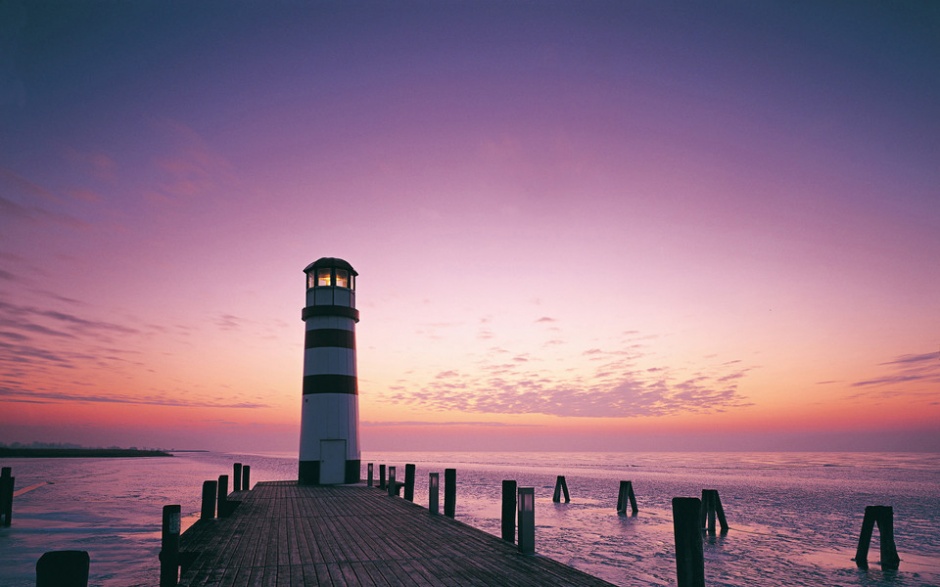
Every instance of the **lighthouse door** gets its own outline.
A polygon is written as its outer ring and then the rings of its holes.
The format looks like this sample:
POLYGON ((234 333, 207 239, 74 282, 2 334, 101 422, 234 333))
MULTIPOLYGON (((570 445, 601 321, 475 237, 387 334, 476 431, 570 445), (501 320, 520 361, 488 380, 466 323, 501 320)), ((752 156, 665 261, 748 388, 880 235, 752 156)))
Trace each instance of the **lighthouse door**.
POLYGON ((321 440, 320 449, 321 456, 320 477, 319 484, 341 484, 345 482, 346 444, 346 440, 321 440))

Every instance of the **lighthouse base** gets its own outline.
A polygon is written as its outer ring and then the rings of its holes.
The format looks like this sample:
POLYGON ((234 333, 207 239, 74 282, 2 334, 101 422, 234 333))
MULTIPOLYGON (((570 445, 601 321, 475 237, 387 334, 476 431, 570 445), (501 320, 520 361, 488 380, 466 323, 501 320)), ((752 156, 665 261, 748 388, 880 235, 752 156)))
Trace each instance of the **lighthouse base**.
POLYGON ((318 485, 347 484, 358 483, 360 479, 361 460, 346 460, 344 467, 344 475, 342 480, 321 480, 321 461, 299 461, 299 469, 298 480, 300 485, 318 485))

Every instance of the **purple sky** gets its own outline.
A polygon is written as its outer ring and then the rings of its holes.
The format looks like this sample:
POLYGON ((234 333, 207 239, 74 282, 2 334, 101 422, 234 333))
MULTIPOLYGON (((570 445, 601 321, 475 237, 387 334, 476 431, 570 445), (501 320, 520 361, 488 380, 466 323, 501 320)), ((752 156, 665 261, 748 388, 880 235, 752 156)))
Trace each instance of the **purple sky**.
POLYGON ((360 273, 358 345, 364 449, 558 448, 940 450, 940 8, 936 3, 816 2, 556 2, 340 3, 276 2, 7 2, 0 5, 0 442, 37 441, 295 451, 298 435, 303 336, 304 266, 322 255, 346 258, 360 273))

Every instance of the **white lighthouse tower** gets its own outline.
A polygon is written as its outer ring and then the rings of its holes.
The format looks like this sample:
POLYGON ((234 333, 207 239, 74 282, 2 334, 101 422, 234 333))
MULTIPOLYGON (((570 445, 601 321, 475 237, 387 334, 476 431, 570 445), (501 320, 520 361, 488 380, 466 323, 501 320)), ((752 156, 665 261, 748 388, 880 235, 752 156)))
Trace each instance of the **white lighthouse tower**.
POLYGON ((349 263, 339 258, 324 257, 306 266, 306 305, 302 313, 305 329, 303 395, 299 457, 299 482, 306 485, 354 483, 360 480, 360 455, 358 421, 358 396, 355 329, 360 314, 355 307, 355 280, 357 273, 349 263))

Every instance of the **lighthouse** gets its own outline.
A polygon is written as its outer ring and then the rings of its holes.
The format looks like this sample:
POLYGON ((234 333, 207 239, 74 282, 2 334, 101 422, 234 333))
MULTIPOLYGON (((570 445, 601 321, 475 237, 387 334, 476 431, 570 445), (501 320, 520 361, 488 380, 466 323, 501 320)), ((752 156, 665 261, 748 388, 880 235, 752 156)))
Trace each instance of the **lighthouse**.
POLYGON ((301 313, 305 325, 305 340, 299 464, 299 483, 303 485, 355 483, 360 480, 360 456, 358 422, 358 397, 355 328, 360 316, 355 303, 355 284, 357 273, 346 260, 324 256, 303 269, 306 277, 306 306, 301 313))

